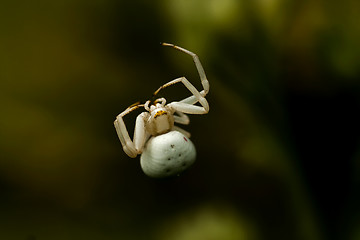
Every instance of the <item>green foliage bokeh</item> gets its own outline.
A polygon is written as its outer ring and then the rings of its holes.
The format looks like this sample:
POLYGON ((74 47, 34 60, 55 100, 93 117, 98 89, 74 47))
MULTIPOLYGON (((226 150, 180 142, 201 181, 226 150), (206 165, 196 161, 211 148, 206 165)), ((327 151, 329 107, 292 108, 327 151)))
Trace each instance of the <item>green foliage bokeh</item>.
MULTIPOLYGON (((337 223, 327 219, 327 208, 321 210, 322 198, 313 193, 312 182, 307 180, 307 171, 295 139, 291 116, 301 116, 312 121, 311 116, 300 115, 296 106, 308 107, 300 103, 294 106, 288 103, 289 96, 312 96, 317 99, 325 99, 346 92, 352 102, 343 116, 352 120, 359 106, 360 30, 358 23, 360 4, 356 0, 336 1, 241 0, 157 1, 32 1, 5 1, 0 9, 0 182, 0 239, 268 239, 325 239, 330 236, 338 236, 342 239, 359 239, 359 209, 355 201, 359 199, 359 140, 356 136, 348 158, 339 158, 339 165, 347 161, 351 167, 345 200, 339 202, 337 223), (159 46, 159 42, 171 42, 197 53, 206 71, 210 84, 208 99, 211 110, 207 116, 190 116, 191 124, 184 128, 192 133, 192 139, 197 148, 198 158, 193 168, 180 177, 164 180, 150 179, 142 173, 138 158, 130 159, 123 152, 113 126, 114 117, 134 102, 147 100, 159 86, 177 77, 186 76, 197 88, 202 87, 191 58, 174 50, 159 46)), ((187 97, 187 93, 177 85, 167 92, 169 101, 187 97)), ((125 120, 132 132, 135 114, 125 120)), ((346 174, 334 171, 333 177, 341 179, 346 174)), ((330 134, 343 126, 330 125, 330 134)), ((319 160, 326 170, 326 158, 319 160)), ((359 133, 358 128, 350 128, 350 132, 359 133)), ((334 141, 351 141, 347 138, 334 141)), ((320 171, 316 176, 323 177, 320 171)))

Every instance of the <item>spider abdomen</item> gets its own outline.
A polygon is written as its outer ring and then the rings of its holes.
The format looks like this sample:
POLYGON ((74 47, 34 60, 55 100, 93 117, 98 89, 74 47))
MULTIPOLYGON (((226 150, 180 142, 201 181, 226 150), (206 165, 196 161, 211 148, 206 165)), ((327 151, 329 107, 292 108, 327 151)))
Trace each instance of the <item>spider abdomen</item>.
POLYGON ((171 176, 180 174, 182 172, 192 165, 195 161, 196 156, 196 152, 195 147, 191 141, 181 133, 177 131, 170 131, 170 132, 150 138, 145 147, 140 159, 141 166, 145 174, 151 177, 159 178, 171 176))

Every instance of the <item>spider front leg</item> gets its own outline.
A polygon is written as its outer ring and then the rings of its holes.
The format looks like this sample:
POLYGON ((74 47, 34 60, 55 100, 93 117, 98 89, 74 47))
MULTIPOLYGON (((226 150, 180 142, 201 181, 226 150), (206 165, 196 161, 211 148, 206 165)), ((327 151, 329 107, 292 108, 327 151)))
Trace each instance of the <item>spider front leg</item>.
POLYGON ((146 139, 150 136, 146 131, 145 126, 145 119, 149 118, 147 112, 140 113, 136 119, 134 132, 133 141, 131 139, 129 135, 124 122, 123 117, 142 105, 136 105, 128 108, 126 110, 117 116, 115 122, 114 120, 114 125, 116 129, 118 136, 123 147, 124 152, 130 157, 135 158, 137 155, 142 153, 146 139))
POLYGON ((184 125, 188 125, 190 122, 190 120, 188 116, 182 112, 176 111, 177 115, 173 115, 174 121, 176 123, 182 124, 184 125))
MULTIPOLYGON (((194 53, 188 50, 170 43, 160 43, 164 46, 168 46, 185 53, 191 56, 192 57, 200 77, 203 88, 202 92, 201 90, 200 93, 200 97, 204 97, 208 94, 210 86, 209 87, 209 82, 207 79, 205 72, 199 59, 197 55, 194 53)), ((202 99, 198 96, 194 95, 184 99, 179 102, 184 103, 185 103, 193 105, 194 104, 198 102, 198 101, 202 99)), ((179 81, 175 80, 174 80, 173 81, 166 84, 158 89, 154 94, 155 95, 162 89, 175 83, 179 81)))
MULTIPOLYGON (((190 122, 190 120, 188 116, 182 112, 176 111, 174 112, 178 115, 173 115, 174 121, 176 123, 182 124, 184 125, 188 125, 190 122)), ((179 131, 180 132, 184 135, 189 138, 191 137, 191 134, 185 130, 177 126, 173 126, 173 130, 179 131)))
MULTIPOLYGON (((180 102, 190 104, 194 104, 198 102, 197 98, 193 95, 191 96, 190 96, 180 101, 180 102)), ((205 96, 206 95, 204 90, 203 90, 200 92, 201 96, 205 96)))
POLYGON ((172 47, 191 56, 192 57, 195 64, 201 80, 202 85, 204 89, 202 92, 202 96, 206 96, 209 91, 210 86, 206 76, 205 72, 199 59, 197 55, 194 53, 188 50, 170 43, 160 43, 164 46, 167 46, 172 47))
POLYGON ((190 132, 187 131, 177 126, 175 126, 174 125, 173 130, 177 131, 181 133, 188 138, 192 137, 191 136, 190 132))
POLYGON ((173 102, 168 105, 170 105, 177 111, 190 114, 206 114, 209 110, 209 105, 207 101, 203 95, 206 93, 201 93, 184 77, 180 77, 169 82, 160 87, 154 94, 155 95, 161 90, 165 88, 180 82, 183 83, 186 88, 194 95, 190 97, 192 101, 184 102, 183 101, 190 98, 183 99, 185 100, 178 102, 173 102), (193 101, 198 102, 203 106, 197 106, 192 104, 193 101), (194 97, 195 99, 191 98, 194 97))

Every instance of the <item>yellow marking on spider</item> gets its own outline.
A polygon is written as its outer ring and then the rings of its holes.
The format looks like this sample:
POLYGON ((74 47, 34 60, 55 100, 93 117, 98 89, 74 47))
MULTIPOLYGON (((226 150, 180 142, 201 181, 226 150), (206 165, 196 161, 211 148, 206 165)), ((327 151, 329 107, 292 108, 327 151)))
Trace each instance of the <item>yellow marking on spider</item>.
POLYGON ((156 112, 154 116, 154 118, 158 118, 157 117, 165 114, 166 116, 167 112, 166 111, 160 110, 156 112))

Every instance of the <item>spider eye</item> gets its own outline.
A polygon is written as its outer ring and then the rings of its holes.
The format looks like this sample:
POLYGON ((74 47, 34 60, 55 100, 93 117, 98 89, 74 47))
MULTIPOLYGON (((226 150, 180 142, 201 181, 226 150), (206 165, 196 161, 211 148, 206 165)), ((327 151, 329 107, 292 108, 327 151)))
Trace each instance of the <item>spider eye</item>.
POLYGON ((159 116, 168 114, 167 113, 167 112, 163 110, 160 110, 156 112, 154 116, 154 118, 157 118, 159 116))

